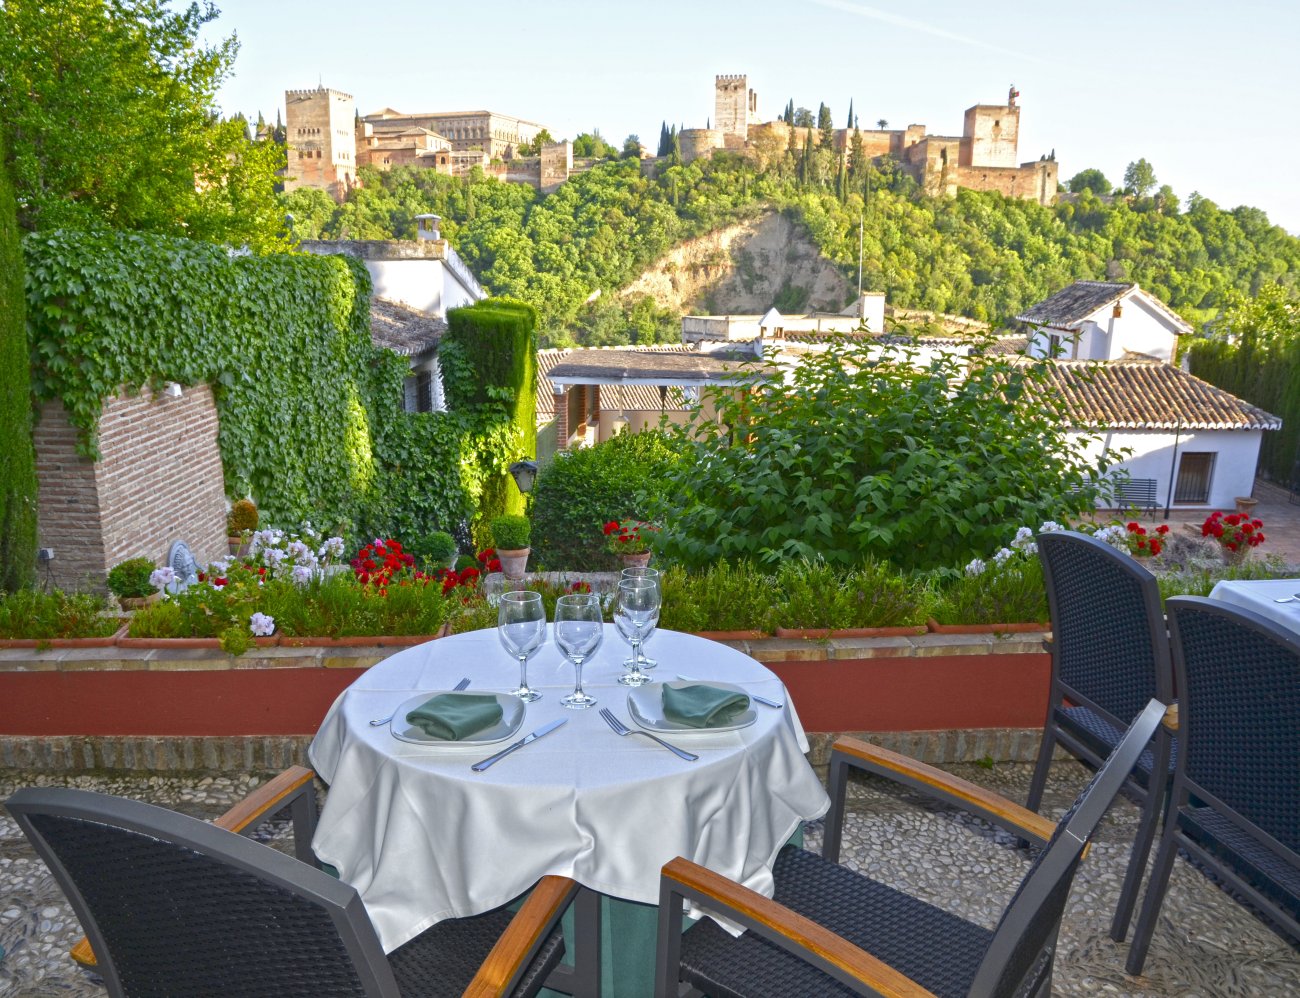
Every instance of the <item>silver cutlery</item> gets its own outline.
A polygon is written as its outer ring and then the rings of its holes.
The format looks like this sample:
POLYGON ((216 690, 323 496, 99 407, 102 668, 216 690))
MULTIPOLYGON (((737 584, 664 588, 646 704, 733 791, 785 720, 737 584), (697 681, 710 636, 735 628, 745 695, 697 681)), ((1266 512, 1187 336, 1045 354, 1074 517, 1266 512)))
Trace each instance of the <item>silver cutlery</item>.
POLYGON ((538 729, 499 752, 481 761, 474 764, 469 768, 476 772, 482 772, 509 754, 554 730, 567 722, 567 718, 561 718, 538 729))
MULTIPOLYGON (((370 720, 370 726, 380 726, 389 723, 396 714, 391 714, 387 716, 370 720)), ((453 691, 463 691, 470 685, 471 679, 466 677, 453 687, 453 691)))
POLYGON ((699 756, 680 749, 655 735, 645 731, 630 729, 617 718, 606 708, 600 708, 599 713, 613 731, 620 736, 635 735, 642 735, 653 740, 679 757, 686 761, 697 761, 699 756))
MULTIPOLYGON (((780 709, 784 707, 784 701, 779 701, 771 699, 752 693, 748 693, 750 699, 771 707, 780 709)), ((678 674, 677 679, 681 681, 690 682, 707 682, 678 674)))
POLYGON ((1280 603, 1287 603, 1300 601, 1300 592, 1287 597, 1275 598, 1273 602, 1280 603))

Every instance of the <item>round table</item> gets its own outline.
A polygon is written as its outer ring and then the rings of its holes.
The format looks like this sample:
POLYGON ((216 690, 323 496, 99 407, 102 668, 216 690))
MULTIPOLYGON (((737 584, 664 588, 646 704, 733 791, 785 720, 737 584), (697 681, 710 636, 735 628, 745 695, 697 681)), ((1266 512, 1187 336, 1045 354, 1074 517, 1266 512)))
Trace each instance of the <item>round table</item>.
MULTIPOLYGON (((807 740, 779 679, 759 663, 733 648, 690 635, 660 630, 646 646, 660 667, 650 674, 661 681, 687 677, 736 683, 769 698, 787 701, 782 709, 754 703, 756 723, 733 731, 676 733, 668 739, 701 757, 687 763, 647 738, 615 735, 594 709, 566 710, 558 699, 573 688, 574 670, 550 640, 529 662, 529 681, 545 695, 528 706, 517 738, 561 717, 569 722, 478 774, 469 767, 506 745, 411 744, 394 738, 387 726, 370 726, 416 694, 449 689, 466 676, 472 690, 505 691, 518 683, 518 666, 490 629, 444 638, 400 652, 367 670, 334 702, 310 748, 311 763, 330 788, 313 844, 316 854, 359 891, 386 951, 391 951, 441 919, 479 914, 511 901, 548 873, 566 876, 609 897, 656 904, 661 866, 679 854, 771 897, 771 863, 802 822, 823 815, 830 802, 805 756, 807 740)), ((607 624, 605 642, 584 670, 584 687, 630 726, 625 688, 615 682, 629 648, 607 624)))

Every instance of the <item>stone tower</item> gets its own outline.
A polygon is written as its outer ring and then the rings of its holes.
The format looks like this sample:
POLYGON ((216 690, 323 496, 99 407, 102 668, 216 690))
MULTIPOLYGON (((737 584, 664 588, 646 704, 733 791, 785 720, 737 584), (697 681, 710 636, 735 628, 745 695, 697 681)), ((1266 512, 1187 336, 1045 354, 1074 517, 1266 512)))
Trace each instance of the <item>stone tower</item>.
POLYGON ((748 139, 748 125, 759 123, 756 92, 747 88, 747 77, 743 75, 716 75, 715 80, 715 112, 712 123, 713 128, 727 135, 736 136, 742 141, 748 139))
POLYGON ((285 190, 290 191, 302 186, 324 189, 340 202, 354 184, 356 173, 355 103, 352 95, 319 86, 313 90, 286 90, 286 137, 288 157, 285 190))
POLYGON ((976 105, 966 110, 959 154, 960 165, 967 167, 994 167, 1013 168, 1018 165, 1018 127, 1021 108, 1014 103, 1018 92, 1011 88, 1008 105, 976 105))

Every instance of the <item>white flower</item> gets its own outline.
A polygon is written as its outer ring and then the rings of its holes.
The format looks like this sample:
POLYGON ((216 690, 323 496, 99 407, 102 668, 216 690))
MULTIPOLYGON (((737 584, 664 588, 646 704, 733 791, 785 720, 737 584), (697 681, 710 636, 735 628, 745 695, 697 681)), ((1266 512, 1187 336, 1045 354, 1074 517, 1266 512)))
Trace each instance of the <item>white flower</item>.
POLYGON ((1008 560, 1014 556, 1015 552, 1009 548, 1004 547, 994 554, 994 562, 999 566, 1004 565, 1008 560))
POLYGON ((1010 546, 1018 550, 1023 550, 1028 546, 1033 544, 1033 531, 1028 526, 1021 526, 1017 531, 1013 540, 1010 546))
POLYGON ((314 568, 309 566, 301 565, 293 567, 292 574, 292 578, 293 582, 301 586, 307 585, 310 581, 314 572, 314 568))
POLYGON ((1097 530, 1093 536, 1097 539, 1121 551, 1128 552, 1128 533, 1125 527, 1118 525, 1112 525, 1097 530))
POLYGON ((1059 532, 1065 530, 1066 528, 1057 522, 1049 520, 1044 522, 1039 529, 1039 533, 1059 532))
POLYGON ((255 612, 250 619, 250 630, 254 636, 269 636, 274 632, 275 626, 274 618, 260 612, 255 612))
POLYGON ((325 558, 334 557, 341 557, 344 553, 344 542, 342 537, 334 536, 327 539, 321 547, 318 552, 319 557, 325 558))
POLYGON ((279 567, 286 557, 286 552, 278 548, 268 548, 262 552, 263 560, 267 563, 267 567, 273 570, 279 567))
POLYGON ((209 573, 215 575, 224 576, 235 559, 229 557, 225 557, 212 562, 209 567, 209 573))
POLYGON ((293 540, 287 546, 284 552, 298 565, 313 566, 317 560, 310 546, 298 540, 293 540))
POLYGON ((979 559, 973 559, 965 568, 966 575, 973 577, 983 574, 987 567, 985 562, 979 559))
POLYGON ((157 589, 161 590, 176 582, 176 572, 169 566, 163 566, 153 571, 150 576, 149 580, 150 584, 157 589))

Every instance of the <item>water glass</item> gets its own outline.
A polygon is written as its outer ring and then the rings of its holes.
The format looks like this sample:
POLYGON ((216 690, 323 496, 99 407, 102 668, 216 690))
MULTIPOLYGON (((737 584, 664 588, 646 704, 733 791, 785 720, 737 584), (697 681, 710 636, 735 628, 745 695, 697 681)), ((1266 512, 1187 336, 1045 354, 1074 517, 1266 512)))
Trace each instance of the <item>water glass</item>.
MULTIPOLYGON (((657 569, 645 567, 622 568, 620 580, 631 579, 649 579, 654 581, 659 590, 659 600, 662 609, 662 587, 660 581, 660 573, 657 569)), ((640 654, 639 665, 642 671, 656 668, 658 664, 657 660, 647 657, 642 649, 640 654)), ((633 663, 630 658, 624 660, 624 665, 630 669, 633 663)), ((650 636, 646 633, 645 638, 650 636)))
POLYGON ((657 582, 649 579, 637 579, 621 580, 618 585, 618 597, 615 615, 615 622, 621 634, 630 644, 632 652, 631 671, 617 678, 620 684, 636 687, 649 683, 652 679, 640 669, 640 648, 642 643, 653 631, 657 625, 660 606, 659 588, 657 582))
POLYGON ((546 616, 541 594, 533 591, 502 592, 498 606, 498 636, 506 650, 518 659, 520 664, 520 687, 508 692, 526 702, 532 702, 541 698, 541 692, 528 686, 526 674, 527 658, 543 646, 546 638, 546 616))
POLYGON ((592 594, 568 594, 557 599, 554 627, 555 642, 561 651, 575 667, 575 688, 573 692, 561 698, 560 703, 569 709, 586 709, 598 701, 582 689, 582 664, 594 655, 603 641, 604 629, 602 610, 599 597, 592 594))

